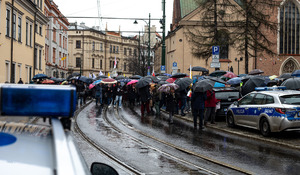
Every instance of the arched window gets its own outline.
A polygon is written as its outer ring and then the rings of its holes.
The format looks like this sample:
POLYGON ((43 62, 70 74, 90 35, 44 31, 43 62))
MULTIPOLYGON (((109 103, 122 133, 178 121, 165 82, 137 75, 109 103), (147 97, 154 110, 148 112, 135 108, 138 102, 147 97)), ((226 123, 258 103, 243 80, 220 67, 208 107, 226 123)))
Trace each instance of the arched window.
POLYGON ((298 7, 291 0, 285 3, 285 5, 281 7, 280 12, 280 54, 300 54, 299 45, 300 40, 299 39, 299 35, 300 29, 299 31, 300 25, 300 16, 298 7))
POLYGON ((289 58, 284 64, 282 69, 282 73, 291 73, 296 70, 299 69, 299 65, 298 64, 293 58, 289 58))

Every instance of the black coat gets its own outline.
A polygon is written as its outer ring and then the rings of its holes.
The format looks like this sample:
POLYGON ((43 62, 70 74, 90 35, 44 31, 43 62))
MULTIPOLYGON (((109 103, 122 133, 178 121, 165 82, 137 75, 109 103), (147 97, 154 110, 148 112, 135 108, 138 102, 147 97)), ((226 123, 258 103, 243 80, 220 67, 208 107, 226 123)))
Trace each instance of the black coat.
POLYGON ((139 88, 138 90, 140 97, 141 102, 145 103, 146 102, 150 100, 151 96, 149 86, 144 86, 146 87, 139 88))
POLYGON ((174 112, 176 108, 177 103, 177 99, 175 95, 176 94, 167 94, 166 97, 166 110, 169 112, 174 112))
POLYGON ((192 95, 191 99, 191 103, 192 109, 198 110, 200 109, 204 109, 205 107, 205 100, 207 99, 206 92, 193 92, 192 95))
POLYGON ((137 95, 136 93, 136 89, 131 86, 129 86, 128 89, 128 98, 131 100, 135 100, 137 95))

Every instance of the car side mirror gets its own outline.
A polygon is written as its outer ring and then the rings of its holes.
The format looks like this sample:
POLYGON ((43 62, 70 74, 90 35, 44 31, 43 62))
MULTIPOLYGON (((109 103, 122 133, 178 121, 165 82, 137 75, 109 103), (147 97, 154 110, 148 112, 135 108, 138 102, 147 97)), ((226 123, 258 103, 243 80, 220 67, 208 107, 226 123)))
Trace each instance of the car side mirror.
POLYGON ((118 175, 118 173, 115 169, 110 166, 106 164, 97 162, 93 162, 91 166, 91 171, 92 175, 118 175))
POLYGON ((238 108, 239 106, 239 102, 237 101, 236 100, 233 104, 237 106, 238 108))

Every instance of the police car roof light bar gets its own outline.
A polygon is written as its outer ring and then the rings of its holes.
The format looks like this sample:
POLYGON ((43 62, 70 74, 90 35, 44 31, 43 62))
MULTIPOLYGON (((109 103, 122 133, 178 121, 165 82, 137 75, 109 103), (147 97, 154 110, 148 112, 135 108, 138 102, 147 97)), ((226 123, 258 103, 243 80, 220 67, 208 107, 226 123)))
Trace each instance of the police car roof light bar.
POLYGON ((76 107, 76 91, 75 87, 64 85, 36 85, 28 84, 30 85, 12 84, 0 84, 0 112, 1 116, 24 116, 55 117, 59 117, 68 118, 73 117, 76 107))
POLYGON ((257 87, 256 86, 255 91, 263 91, 278 90, 286 90, 286 87, 284 86, 279 86, 277 87, 257 87))

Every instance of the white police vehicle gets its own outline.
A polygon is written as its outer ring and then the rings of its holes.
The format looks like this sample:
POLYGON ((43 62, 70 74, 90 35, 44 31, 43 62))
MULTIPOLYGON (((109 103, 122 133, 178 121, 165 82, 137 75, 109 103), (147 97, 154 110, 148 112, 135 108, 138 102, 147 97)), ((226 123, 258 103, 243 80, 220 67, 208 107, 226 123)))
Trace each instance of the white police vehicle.
POLYGON ((248 94, 238 101, 229 106, 226 118, 227 126, 232 127, 236 125, 253 128, 261 131, 263 136, 268 136, 272 132, 279 132, 289 130, 300 130, 300 91, 290 90, 285 90, 285 87, 261 87, 255 89, 257 90, 248 94))
MULTIPOLYGON (((1 116, 11 117, 18 116, 34 116, 49 117, 51 120, 51 126, 44 126, 31 124, 7 122, 0 122, 0 174, 7 175, 18 175, 22 174, 39 175, 84 175, 90 173, 83 158, 78 150, 74 141, 70 130, 71 118, 74 114, 76 105, 76 89, 71 86, 47 85, 32 85, 0 84, 0 108, 1 116)), ((105 171, 109 171, 112 174, 117 174, 117 172, 109 166, 101 163, 93 163, 91 168, 92 174, 101 174, 105 171)))

